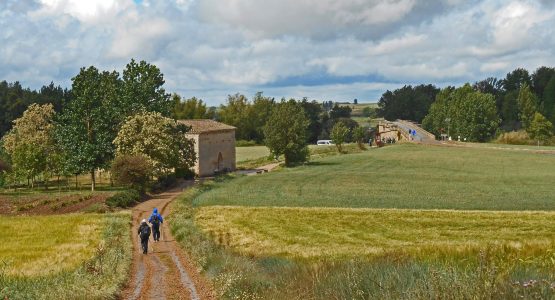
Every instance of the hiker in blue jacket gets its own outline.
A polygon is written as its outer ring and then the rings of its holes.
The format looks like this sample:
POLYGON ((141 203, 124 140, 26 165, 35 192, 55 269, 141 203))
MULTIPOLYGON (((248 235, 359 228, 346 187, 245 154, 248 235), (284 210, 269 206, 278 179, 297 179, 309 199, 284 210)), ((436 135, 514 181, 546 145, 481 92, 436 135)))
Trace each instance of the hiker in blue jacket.
POLYGON ((163 218, 158 212, 157 208, 154 208, 153 212, 150 217, 148 222, 152 224, 153 233, 153 237, 155 242, 158 242, 160 238, 160 226, 162 222, 163 224, 163 218))

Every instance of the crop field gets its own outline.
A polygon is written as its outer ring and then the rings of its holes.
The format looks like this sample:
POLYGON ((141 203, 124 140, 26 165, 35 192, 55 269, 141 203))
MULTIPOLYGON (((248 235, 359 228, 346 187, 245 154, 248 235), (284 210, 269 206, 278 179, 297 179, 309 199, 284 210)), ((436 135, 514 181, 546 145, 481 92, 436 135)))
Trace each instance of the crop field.
POLYGON ((115 214, 73 214, 42 216, 17 216, 0 218, 0 253, 2 253, 0 261, 0 298, 4 299, 89 299, 112 298, 126 279, 130 261, 130 239, 128 232, 130 217, 129 213, 119 213, 115 214))
POLYGON ((364 299, 371 298, 420 299, 526 299, 530 298, 549 299, 555 297, 555 171, 555 155, 515 150, 428 146, 409 144, 400 144, 346 155, 331 154, 332 149, 313 148, 311 162, 305 165, 256 176, 241 176, 205 184, 183 196, 177 204, 174 230, 178 239, 195 257, 223 298, 324 299, 364 299))
POLYGON ((260 176, 238 178, 231 184, 221 186, 199 196, 195 201, 195 205, 205 206, 214 205, 309 207, 397 208, 483 210, 555 210, 555 174, 553 170, 555 155, 545 155, 516 151, 486 149, 439 147, 402 144, 349 155, 338 155, 314 160, 308 165, 260 176))
POLYGON ((499 244, 506 245, 522 252, 555 247, 555 212, 501 212, 425 210, 319 208, 233 207, 211 206, 201 208, 196 215, 196 223, 219 243, 228 246, 247 256, 282 256, 307 258, 342 257, 363 257, 382 256, 388 253, 403 253, 413 256, 448 254, 469 254, 491 245, 499 244))

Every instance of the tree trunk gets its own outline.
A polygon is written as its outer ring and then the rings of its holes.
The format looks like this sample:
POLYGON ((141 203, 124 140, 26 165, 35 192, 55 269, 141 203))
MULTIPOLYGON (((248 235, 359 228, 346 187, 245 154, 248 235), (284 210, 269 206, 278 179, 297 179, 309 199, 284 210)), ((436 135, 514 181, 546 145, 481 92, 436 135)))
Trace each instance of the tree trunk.
POLYGON ((91 174, 91 191, 94 192, 95 190, 95 184, 96 186, 95 177, 95 170, 93 169, 90 174, 91 174))

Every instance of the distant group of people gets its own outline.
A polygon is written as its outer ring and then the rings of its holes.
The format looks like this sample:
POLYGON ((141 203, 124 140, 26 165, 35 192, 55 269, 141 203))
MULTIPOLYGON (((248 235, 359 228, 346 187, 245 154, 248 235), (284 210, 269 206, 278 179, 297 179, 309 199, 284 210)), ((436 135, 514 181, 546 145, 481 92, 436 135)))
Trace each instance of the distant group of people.
POLYGON ((148 244, 151 233, 153 233, 154 242, 159 242, 160 236, 160 226, 163 222, 163 217, 158 211, 155 207, 152 213, 148 220, 148 224, 146 219, 143 219, 138 229, 138 233, 141 243, 141 247, 143 251, 143 255, 148 253, 148 244), (148 225, 149 222, 151 224, 152 228, 148 225))
POLYGON ((382 143, 387 144, 392 144, 396 143, 396 139, 393 137, 382 137, 382 143))

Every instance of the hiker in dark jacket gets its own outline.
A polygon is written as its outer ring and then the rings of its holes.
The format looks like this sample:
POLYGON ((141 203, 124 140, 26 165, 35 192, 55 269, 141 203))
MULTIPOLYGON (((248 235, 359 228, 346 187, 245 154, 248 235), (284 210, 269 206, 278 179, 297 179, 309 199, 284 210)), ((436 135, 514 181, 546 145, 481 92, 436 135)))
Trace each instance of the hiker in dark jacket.
POLYGON ((148 243, 151 232, 151 229, 147 223, 146 219, 143 219, 140 226, 139 225, 138 234, 141 241, 141 246, 143 250, 143 254, 147 254, 148 250, 148 243))
POLYGON ((163 218, 158 212, 157 208, 154 208, 153 212, 150 217, 149 221, 152 225, 154 241, 158 242, 160 238, 160 226, 162 222, 163 224, 163 218))

